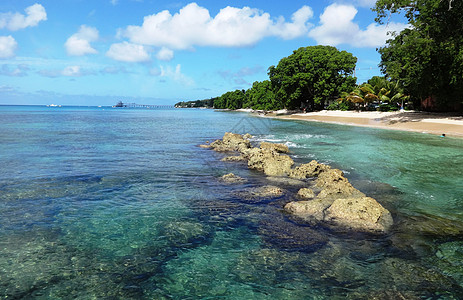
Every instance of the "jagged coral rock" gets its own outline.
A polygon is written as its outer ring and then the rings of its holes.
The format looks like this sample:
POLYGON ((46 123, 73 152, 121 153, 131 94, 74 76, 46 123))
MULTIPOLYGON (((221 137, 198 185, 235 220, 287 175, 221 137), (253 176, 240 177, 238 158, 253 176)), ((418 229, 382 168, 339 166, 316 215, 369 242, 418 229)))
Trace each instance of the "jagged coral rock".
POLYGON ((288 175, 293 178, 302 179, 314 177, 318 176, 319 174, 328 170, 332 168, 331 167, 327 165, 316 162, 318 161, 313 160, 309 163, 305 164, 303 164, 291 170, 292 171, 288 175))
POLYGON ((266 149, 273 150, 280 153, 289 153, 289 147, 283 144, 272 143, 266 142, 261 142, 260 147, 260 149, 266 149))

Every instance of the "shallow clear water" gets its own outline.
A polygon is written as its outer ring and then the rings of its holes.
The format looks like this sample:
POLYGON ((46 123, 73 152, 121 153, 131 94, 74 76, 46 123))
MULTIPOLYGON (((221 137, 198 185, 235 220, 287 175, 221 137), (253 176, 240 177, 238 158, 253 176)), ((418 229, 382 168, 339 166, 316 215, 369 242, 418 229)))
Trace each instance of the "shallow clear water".
MULTIPOLYGON (((304 122, 275 120, 253 117, 243 113, 219 112, 208 110, 144 110, 140 109, 16 107, 0 106, 0 298, 78 299, 217 299, 363 299, 428 298, 457 299, 463 296, 463 140, 421 134, 304 122), (392 232, 386 236, 333 232, 326 228, 309 226, 288 217, 281 211, 289 196, 258 202, 240 197, 240 192, 247 188, 276 183, 242 164, 221 162, 222 155, 196 146, 222 137, 225 131, 254 134, 255 142, 266 140, 287 143, 296 162, 307 162, 314 159, 344 170, 353 185, 379 201, 392 211, 395 222, 392 232), (230 172, 246 177, 249 182, 237 186, 223 185, 216 178, 230 172)), ((296 187, 282 186, 290 191, 296 187)))

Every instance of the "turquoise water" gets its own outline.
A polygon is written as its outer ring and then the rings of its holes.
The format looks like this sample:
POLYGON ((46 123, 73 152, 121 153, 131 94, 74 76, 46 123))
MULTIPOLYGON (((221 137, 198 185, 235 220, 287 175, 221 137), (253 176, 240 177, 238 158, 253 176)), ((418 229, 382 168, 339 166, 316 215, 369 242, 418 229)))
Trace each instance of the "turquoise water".
MULTIPOLYGON (((0 106, 0 299, 373 299, 419 298, 432 299, 463 299, 463 140, 421 134, 315 123, 275 120, 253 117, 243 113, 217 112, 210 110, 156 110, 66 107, 60 108, 0 106), (283 204, 291 200, 289 194, 262 202, 250 201, 239 196, 242 190, 274 182, 238 163, 226 163, 219 161, 224 155, 196 146, 221 137, 225 131, 254 134, 254 142, 265 140, 287 143, 295 160, 303 163, 314 159, 344 170, 353 185, 377 199, 392 212, 396 224, 391 233, 385 236, 332 232, 328 228, 309 226, 282 213, 283 204), (224 185, 216 179, 229 172, 245 177, 249 182, 236 186, 224 185)), ((296 188, 282 185, 288 191, 296 188)))

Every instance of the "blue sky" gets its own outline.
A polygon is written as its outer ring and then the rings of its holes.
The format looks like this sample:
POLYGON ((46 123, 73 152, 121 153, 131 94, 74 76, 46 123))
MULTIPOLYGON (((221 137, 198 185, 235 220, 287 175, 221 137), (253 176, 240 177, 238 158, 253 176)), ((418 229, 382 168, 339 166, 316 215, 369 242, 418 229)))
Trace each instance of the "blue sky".
POLYGON ((211 98, 232 90, 249 88, 253 82, 268 79, 267 69, 300 47, 315 45, 331 45, 354 54, 358 59, 356 74, 360 83, 379 73, 379 56, 375 49, 385 44, 387 31, 399 31, 406 26, 403 20, 391 20, 386 26, 374 23, 375 14, 370 10, 375 0, 239 1, 210 0, 191 2, 185 1, 141 0, 46 0, 42 1, 2 0, 0 4, 0 104, 112 105, 119 100, 148 104, 172 104, 179 101, 211 98))

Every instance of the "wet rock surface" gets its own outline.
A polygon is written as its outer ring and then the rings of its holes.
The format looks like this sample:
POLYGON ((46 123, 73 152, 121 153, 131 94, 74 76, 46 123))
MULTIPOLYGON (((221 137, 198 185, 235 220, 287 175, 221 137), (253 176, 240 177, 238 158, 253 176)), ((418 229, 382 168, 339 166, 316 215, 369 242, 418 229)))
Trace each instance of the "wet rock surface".
MULTIPOLYGON (((284 206, 285 211, 307 222, 319 222, 326 226, 332 226, 349 230, 379 233, 387 232, 393 223, 391 213, 374 199, 364 194, 352 186, 341 170, 332 168, 328 165, 319 163, 314 160, 308 163, 294 167, 294 161, 290 156, 280 153, 289 153, 287 145, 262 142, 259 147, 252 147, 250 140, 239 134, 226 132, 222 140, 217 140, 212 143, 210 148, 218 152, 231 151, 240 153, 239 155, 225 157, 223 161, 236 161, 247 160, 248 168, 259 171, 269 176, 277 176, 281 182, 283 177, 289 180, 300 180, 315 179, 313 186, 308 184, 297 192, 292 198, 304 201, 291 201, 284 206)), ((236 195, 249 202, 265 202, 267 198, 282 196, 283 191, 277 187, 265 186, 251 190, 239 191, 236 195)), ((236 182, 237 179, 230 175, 229 177, 220 179, 225 182, 236 182)))

